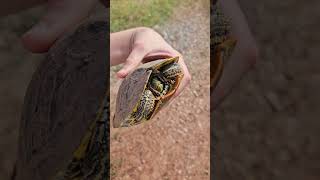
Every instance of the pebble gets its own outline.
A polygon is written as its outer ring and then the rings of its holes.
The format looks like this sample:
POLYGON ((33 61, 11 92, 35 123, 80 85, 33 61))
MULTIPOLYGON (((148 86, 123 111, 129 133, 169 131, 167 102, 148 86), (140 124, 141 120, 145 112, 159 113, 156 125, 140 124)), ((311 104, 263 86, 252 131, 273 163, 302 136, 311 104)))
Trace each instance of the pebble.
POLYGON ((196 91, 192 91, 192 92, 196 98, 197 97, 200 95, 196 92, 196 91))
POLYGON ((274 111, 281 111, 283 109, 283 105, 281 103, 279 98, 276 93, 272 92, 268 92, 265 96, 271 106, 274 111))

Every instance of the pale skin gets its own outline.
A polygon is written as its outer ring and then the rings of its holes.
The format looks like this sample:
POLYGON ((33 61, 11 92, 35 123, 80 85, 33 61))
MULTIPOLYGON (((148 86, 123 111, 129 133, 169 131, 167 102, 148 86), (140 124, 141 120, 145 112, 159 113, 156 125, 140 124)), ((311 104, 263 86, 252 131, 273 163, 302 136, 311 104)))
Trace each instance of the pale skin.
MULTIPOLYGON (((0 17, 10 14, 41 4, 45 3, 47 8, 47 13, 40 19, 38 23, 34 26, 22 36, 22 42, 26 49, 32 52, 37 53, 46 52, 58 38, 62 36, 65 32, 74 28, 84 20, 90 13, 99 0, 11 0, 9 1, 2 1, 0 8, 0 17)), ((175 96, 179 95, 185 87, 189 84, 191 77, 183 58, 179 52, 172 47, 156 32, 149 28, 140 27, 110 34, 110 53, 110 65, 124 64, 124 67, 116 74, 120 78, 124 78, 127 74, 131 72, 143 61, 153 60, 161 57, 180 56, 180 64, 184 73, 184 77, 178 90, 175 96)), ((225 68, 219 83, 213 93, 213 108, 215 109, 231 91, 240 79, 244 73, 248 71, 255 63, 257 58, 257 48, 244 16, 235 0, 222 0, 221 6, 225 14, 232 19, 232 32, 238 41, 237 45, 234 52, 225 68)), ((106 6, 105 0, 101 0, 106 6)))
POLYGON ((26 49, 30 51, 35 53, 39 53, 46 52, 59 37, 63 35, 66 31, 70 30, 75 27, 79 24, 89 15, 92 10, 97 4, 100 0, 11 0, 9 1, 2 1, 0 8, 0 16, 4 16, 10 14, 39 5, 44 4, 47 10, 45 14, 41 17, 38 23, 36 24, 28 31, 22 36, 22 42, 26 49))
MULTIPOLYGON (((41 4, 45 3, 47 8, 47 13, 42 17, 38 23, 22 36, 22 42, 26 49, 35 53, 40 53, 48 51, 55 41, 67 31, 75 27, 85 19, 98 2, 98 0, 23 0, 14 0, 3 3, 0 7, 0 11, 2 16, 13 13, 41 4)), ((124 66, 117 74, 118 78, 123 78, 131 72, 138 66, 141 61, 145 62, 154 60, 159 58, 179 56, 180 58, 179 63, 184 73, 184 76, 180 86, 174 96, 178 96, 189 83, 191 79, 191 76, 184 62, 182 55, 168 44, 159 34, 150 28, 141 27, 110 34, 110 62, 111 66, 120 64, 124 64, 124 66)), ((107 6, 106 0, 101 0, 101 2, 107 6)))
POLYGON ((172 47, 155 31, 149 28, 141 27, 127 30, 114 33, 111 34, 110 39, 111 50, 110 55, 111 59, 111 66, 120 64, 124 64, 123 68, 116 73, 119 78, 124 78, 138 66, 142 62, 146 62, 154 60, 161 58, 170 57, 174 57, 179 56, 179 64, 184 74, 183 78, 178 89, 174 95, 174 97, 178 96, 182 91, 189 83, 191 79, 191 76, 188 70, 183 58, 181 54, 172 47))
POLYGON ((212 98, 211 108, 216 109, 231 92, 232 90, 238 83, 246 72, 250 70, 255 65, 258 58, 258 49, 254 38, 249 28, 245 17, 239 6, 238 2, 235 0, 222 0, 217 2, 220 6, 223 12, 227 17, 231 19, 231 32, 233 37, 237 40, 237 44, 228 62, 223 69, 223 73, 219 82, 213 92, 211 94, 212 98))

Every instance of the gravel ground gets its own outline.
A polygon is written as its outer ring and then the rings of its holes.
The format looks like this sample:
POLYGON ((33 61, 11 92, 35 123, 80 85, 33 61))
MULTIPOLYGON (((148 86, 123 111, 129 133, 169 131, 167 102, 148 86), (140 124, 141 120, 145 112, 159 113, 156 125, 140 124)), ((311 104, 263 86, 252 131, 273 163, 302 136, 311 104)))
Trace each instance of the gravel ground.
MULTIPOLYGON (((209 179, 209 172, 210 164, 209 160, 210 154, 209 143, 210 137, 209 133, 210 129, 209 84, 210 79, 209 72, 209 8, 208 9, 209 1, 204 0, 199 3, 192 3, 188 6, 178 8, 172 19, 164 25, 155 27, 164 37, 165 39, 182 53, 193 77, 191 84, 170 106, 169 108, 162 111, 150 122, 139 126, 125 129, 111 129, 111 155, 112 173, 113 179, 123 180, 128 179, 195 179, 199 180, 204 179, 209 179), (189 12, 192 8, 192 14, 189 12)), ((115 104, 115 99, 119 83, 115 78, 114 71, 111 71, 111 78, 111 115, 113 115, 115 104)))
POLYGON ((256 69, 246 75, 239 85, 216 112, 215 117, 215 132, 217 144, 216 179, 259 180, 281 180, 285 179, 296 180, 313 180, 320 179, 319 163, 320 159, 319 127, 320 99, 319 93, 320 89, 319 83, 320 79, 319 43, 320 37, 319 30, 319 12, 320 2, 315 0, 304 2, 296 0, 282 1, 271 0, 259 1, 241 0, 240 4, 246 15, 259 45, 261 57, 256 69))

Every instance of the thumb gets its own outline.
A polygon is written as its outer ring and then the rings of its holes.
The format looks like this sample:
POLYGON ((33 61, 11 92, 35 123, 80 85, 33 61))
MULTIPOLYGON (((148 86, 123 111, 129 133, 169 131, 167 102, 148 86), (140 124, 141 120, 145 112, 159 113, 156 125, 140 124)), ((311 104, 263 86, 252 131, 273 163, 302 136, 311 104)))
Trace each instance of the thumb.
POLYGON ((133 48, 133 49, 126 60, 122 69, 117 72, 117 76, 120 78, 124 78, 138 66, 145 56, 147 54, 145 49, 141 46, 137 46, 133 48))
POLYGON ((32 52, 38 53, 45 52, 49 49, 54 42, 65 32, 70 29, 76 27, 82 20, 88 16, 90 11, 98 1, 96 0, 84 0, 80 1, 76 0, 49 0, 47 5, 48 11, 46 15, 41 19, 39 23, 34 26, 33 28, 23 35, 22 40, 25 47, 32 52))

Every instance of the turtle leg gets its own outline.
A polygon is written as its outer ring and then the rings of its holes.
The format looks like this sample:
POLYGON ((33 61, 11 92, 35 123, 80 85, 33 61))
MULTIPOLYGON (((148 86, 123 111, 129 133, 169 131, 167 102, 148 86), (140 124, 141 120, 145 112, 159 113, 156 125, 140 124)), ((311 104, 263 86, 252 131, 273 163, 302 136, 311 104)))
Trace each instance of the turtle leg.
MULTIPOLYGON (((169 92, 165 95, 160 98, 162 99, 166 99, 171 96, 176 92, 176 88, 174 91, 171 91, 169 92)), ((179 74, 178 76, 177 74, 177 80, 178 78, 177 82, 176 87, 179 87, 182 77, 183 79, 183 74, 179 74)))
POLYGON ((162 101, 160 100, 158 101, 157 102, 154 107, 154 110, 150 113, 149 118, 149 119, 153 118, 154 115, 160 110, 159 107, 161 107, 162 101))
POLYGON ((162 95, 168 94, 166 93, 170 90, 171 86, 170 84, 164 84, 164 89, 162 93, 162 95))
POLYGON ((149 88, 151 92, 155 94, 156 98, 157 97, 161 96, 161 93, 156 90, 150 85, 149 84, 149 88))
POLYGON ((155 106, 155 98, 151 91, 150 90, 146 90, 143 94, 136 111, 132 116, 133 117, 127 120, 130 120, 129 125, 132 126, 136 124, 138 124, 146 120, 149 120, 150 115, 153 111, 155 106))
POLYGON ((154 70, 153 72, 153 76, 154 76, 160 79, 160 81, 164 82, 162 83, 166 82, 170 82, 174 81, 164 76, 163 73, 157 70, 154 70))
POLYGON ((168 93, 170 89, 170 85, 169 84, 165 84, 165 87, 163 91, 159 96, 155 97, 155 100, 159 100, 158 101, 162 99, 163 99, 163 98, 167 93, 167 91, 168 93))
MULTIPOLYGON (((157 82, 156 84, 152 84, 155 82, 153 82, 154 78, 159 78, 156 76, 152 76, 148 83, 148 87, 151 92, 157 97, 161 96, 161 92, 159 91, 162 91, 162 88, 158 89, 160 88, 157 88, 157 84, 158 86, 157 82)), ((161 81, 160 79, 160 83, 164 83, 161 81)))
POLYGON ((160 72, 156 70, 155 74, 153 74, 151 79, 149 80, 148 85, 149 88, 153 93, 157 98, 167 93, 168 89, 167 81, 164 76, 160 72), (155 78, 157 78, 158 83, 159 83, 165 87, 163 89, 162 86, 159 90, 159 88, 157 89, 153 87, 158 85, 160 84, 153 84, 154 77, 155 78))
POLYGON ((144 119, 143 117, 144 120, 149 120, 150 116, 154 110, 155 106, 155 98, 153 94, 152 93, 152 92, 147 93, 146 91, 144 100, 143 102, 145 103, 142 103, 144 107, 143 109, 144 109, 143 115, 144 119))

